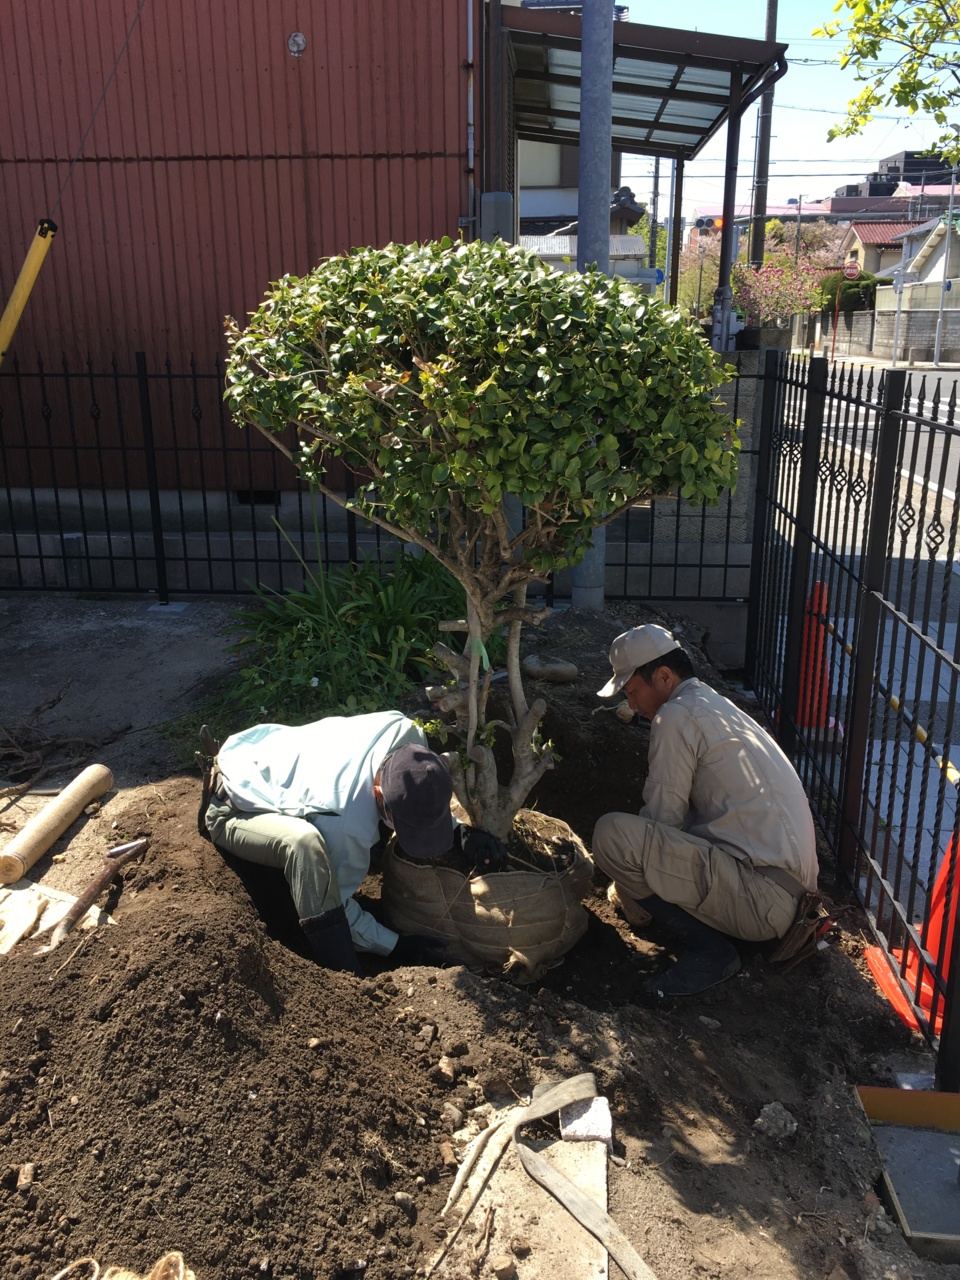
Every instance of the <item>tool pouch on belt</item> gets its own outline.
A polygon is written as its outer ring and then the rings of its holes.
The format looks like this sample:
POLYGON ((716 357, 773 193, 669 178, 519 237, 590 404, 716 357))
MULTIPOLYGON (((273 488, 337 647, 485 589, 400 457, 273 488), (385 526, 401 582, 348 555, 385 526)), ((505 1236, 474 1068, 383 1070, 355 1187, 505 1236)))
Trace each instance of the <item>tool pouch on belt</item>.
POLYGON ((210 802, 217 774, 216 759, 221 744, 211 735, 208 726, 202 725, 200 732, 202 751, 195 752, 195 758, 202 775, 202 786, 201 799, 197 817, 198 833, 206 840, 211 840, 205 821, 205 813, 210 802))
POLYGON ((798 900, 797 911, 794 921, 771 956, 770 961, 788 970, 816 953, 819 945, 833 924, 827 905, 821 894, 807 892, 798 900))

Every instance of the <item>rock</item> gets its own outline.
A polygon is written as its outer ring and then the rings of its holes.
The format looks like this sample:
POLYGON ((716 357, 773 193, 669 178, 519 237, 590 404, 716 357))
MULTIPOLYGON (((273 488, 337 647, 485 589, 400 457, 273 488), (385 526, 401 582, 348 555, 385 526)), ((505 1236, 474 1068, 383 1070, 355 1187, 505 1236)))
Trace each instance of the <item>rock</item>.
POLYGON ((779 1102, 775 1101, 763 1107, 753 1127, 766 1136, 774 1138, 783 1138, 793 1136, 797 1131, 798 1123, 789 1111, 779 1102))
POLYGON ((719 1030, 721 1027, 721 1023, 717 1020, 708 1016, 700 1015, 698 1020, 710 1030, 719 1030))
POLYGON ((444 1168, 448 1170, 456 1170, 458 1167, 458 1162, 452 1144, 448 1141, 444 1141, 439 1144, 440 1157, 444 1168))
POLYGON ((548 657, 544 658, 532 653, 522 660, 522 672, 534 679, 540 679, 555 683, 570 683, 579 678, 579 670, 575 664, 563 659, 548 657))
POLYGON ((442 1055, 433 1071, 433 1077, 438 1083, 451 1085, 456 1082, 457 1074, 457 1065, 456 1060, 446 1055, 442 1055))
POLYGON ((464 1120, 464 1116, 462 1111, 451 1103, 447 1102, 443 1106, 441 1110, 441 1118, 444 1125, 448 1128, 450 1132, 454 1132, 461 1128, 464 1120))
POLYGON ((525 1237, 515 1236, 510 1240, 510 1249, 517 1258, 524 1259, 531 1253, 531 1246, 525 1237))
POLYGON ((401 1210, 411 1223, 415 1222, 417 1215, 417 1208, 412 1196, 404 1192, 397 1192, 394 1196, 394 1202, 401 1210))

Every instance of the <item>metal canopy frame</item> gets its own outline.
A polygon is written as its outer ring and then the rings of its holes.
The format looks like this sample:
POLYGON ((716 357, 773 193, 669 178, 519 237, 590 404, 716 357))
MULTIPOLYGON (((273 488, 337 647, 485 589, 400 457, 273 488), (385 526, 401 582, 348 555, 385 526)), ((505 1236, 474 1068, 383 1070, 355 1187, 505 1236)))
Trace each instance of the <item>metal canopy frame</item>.
MULTIPOLYGON (((614 22, 612 147, 616 151, 663 157, 677 161, 673 218, 679 229, 684 162, 696 156, 721 127, 728 126, 720 262, 720 285, 728 281, 731 263, 740 120, 745 110, 787 72, 786 44, 614 22)), ((581 18, 549 10, 516 8, 492 0, 496 26, 508 40, 513 68, 513 109, 517 138, 578 146, 580 131, 581 18)), ((670 277, 674 301, 681 237, 674 235, 670 277)))
MULTIPOLYGON (((663 156, 681 161, 693 158, 735 111, 739 115, 786 72, 786 44, 617 22, 614 26, 613 105, 613 150, 663 156)), ((508 33, 515 60, 514 107, 518 137, 577 145, 579 137, 581 19, 568 14, 503 6, 501 10, 502 29, 508 33)))

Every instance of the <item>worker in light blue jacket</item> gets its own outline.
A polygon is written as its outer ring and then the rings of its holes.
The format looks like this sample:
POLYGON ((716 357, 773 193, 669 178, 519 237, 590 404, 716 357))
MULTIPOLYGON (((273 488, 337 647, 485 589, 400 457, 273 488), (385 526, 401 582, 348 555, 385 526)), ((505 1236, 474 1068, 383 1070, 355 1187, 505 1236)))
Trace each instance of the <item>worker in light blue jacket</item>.
POLYGON ((318 960, 327 968, 358 973, 357 950, 391 957, 397 964, 442 963, 444 944, 435 938, 398 935, 361 909, 353 896, 369 871, 371 848, 378 842, 381 822, 393 830, 406 856, 427 860, 441 856, 453 847, 456 824, 451 813, 452 781, 444 761, 427 747, 423 729, 398 711, 330 718, 301 726, 258 725, 229 737, 217 755, 213 792, 204 816, 209 836, 217 846, 246 860, 283 870, 303 929, 318 960))

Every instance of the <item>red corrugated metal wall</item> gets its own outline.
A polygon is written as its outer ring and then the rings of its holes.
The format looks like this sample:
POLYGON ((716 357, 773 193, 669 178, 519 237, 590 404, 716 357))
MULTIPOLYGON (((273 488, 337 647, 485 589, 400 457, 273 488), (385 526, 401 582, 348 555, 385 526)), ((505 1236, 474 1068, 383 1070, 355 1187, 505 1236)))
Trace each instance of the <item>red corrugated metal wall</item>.
POLYGON ((321 257, 356 245, 457 235, 458 217, 469 215, 466 168, 467 0, 271 0, 261 3, 214 0, 147 0, 55 214, 56 197, 138 7, 138 0, 56 0, 53 4, 23 7, 19 20, 6 22, 0 47, 0 208, 0 296, 7 298, 39 219, 52 213, 60 228, 12 347, 27 364, 37 355, 105 363, 113 353, 128 368, 137 349, 182 366, 192 352, 205 363, 221 348, 223 314, 242 317, 257 305, 268 283, 286 272, 301 274, 321 257), (297 29, 307 38, 302 58, 291 57, 286 40, 297 29))

